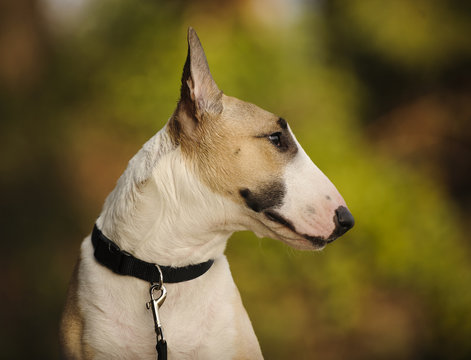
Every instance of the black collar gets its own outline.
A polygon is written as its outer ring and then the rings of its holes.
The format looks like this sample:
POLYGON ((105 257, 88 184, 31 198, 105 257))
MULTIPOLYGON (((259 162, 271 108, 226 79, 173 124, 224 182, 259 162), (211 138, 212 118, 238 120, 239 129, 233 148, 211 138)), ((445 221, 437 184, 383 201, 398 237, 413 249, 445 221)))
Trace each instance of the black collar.
MULTIPOLYGON (((152 283, 159 283, 160 279, 159 271, 156 264, 146 262, 136 258, 127 252, 120 249, 116 243, 106 237, 98 228, 95 223, 91 238, 94 249, 94 255, 97 261, 117 274, 132 276, 146 281, 152 283)), ((184 267, 159 266, 163 276, 163 283, 175 283, 182 282, 194 279, 206 273, 212 265, 215 260, 211 259, 205 262, 184 267)))

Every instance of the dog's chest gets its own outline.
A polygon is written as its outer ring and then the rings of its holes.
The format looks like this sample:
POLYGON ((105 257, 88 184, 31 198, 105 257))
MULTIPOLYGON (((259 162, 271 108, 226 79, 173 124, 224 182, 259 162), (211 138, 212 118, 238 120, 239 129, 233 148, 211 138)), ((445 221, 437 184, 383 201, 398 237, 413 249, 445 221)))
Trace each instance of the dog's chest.
MULTIPOLYGON (((84 339, 95 350, 96 358, 139 359, 155 359, 156 354, 155 349, 156 340, 152 315, 151 311, 146 308, 146 304, 149 300, 149 285, 138 279, 116 275, 99 265, 91 258, 83 255, 80 273, 79 301, 85 320, 84 339)), ((233 325, 237 316, 237 308, 233 306, 237 292, 224 258, 218 263, 203 277, 187 283, 167 285, 168 294, 167 299, 160 309, 160 313, 164 334, 168 344, 170 358, 180 359, 229 358, 237 335, 233 325)))

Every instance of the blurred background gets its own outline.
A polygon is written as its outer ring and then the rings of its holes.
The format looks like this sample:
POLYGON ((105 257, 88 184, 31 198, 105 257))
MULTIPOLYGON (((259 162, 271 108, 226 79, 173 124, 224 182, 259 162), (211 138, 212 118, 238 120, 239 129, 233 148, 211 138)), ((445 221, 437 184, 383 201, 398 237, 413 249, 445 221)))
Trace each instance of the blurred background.
POLYGON ((1 296, 0 359, 58 358, 58 321, 81 240, 90 232, 107 194, 140 146, 166 123, 178 100, 180 77, 186 55, 186 31, 189 24, 197 30, 206 52, 213 76, 223 92, 257 104, 287 119, 305 150, 341 191, 357 221, 354 229, 322 252, 299 252, 271 239, 258 239, 249 232, 235 234, 228 244, 227 256, 266 359, 471 359, 471 245, 469 231, 471 223, 471 2, 452 0, 366 0, 362 1, 276 0, 174 1, 140 0, 0 0, 0 236, 3 252, 0 264, 1 296))

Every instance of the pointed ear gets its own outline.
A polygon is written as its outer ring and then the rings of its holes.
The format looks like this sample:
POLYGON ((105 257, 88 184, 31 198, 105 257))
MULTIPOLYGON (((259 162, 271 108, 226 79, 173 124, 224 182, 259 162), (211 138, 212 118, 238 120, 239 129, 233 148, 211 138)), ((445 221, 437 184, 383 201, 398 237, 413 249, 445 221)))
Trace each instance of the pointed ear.
POLYGON ((222 111, 222 106, 221 101, 222 93, 217 86, 212 77, 209 68, 205 54, 199 39, 193 28, 189 27, 188 32, 188 53, 182 76, 181 95, 178 106, 180 114, 179 119, 182 125, 190 131, 198 126, 198 124, 207 116, 218 114, 222 111))

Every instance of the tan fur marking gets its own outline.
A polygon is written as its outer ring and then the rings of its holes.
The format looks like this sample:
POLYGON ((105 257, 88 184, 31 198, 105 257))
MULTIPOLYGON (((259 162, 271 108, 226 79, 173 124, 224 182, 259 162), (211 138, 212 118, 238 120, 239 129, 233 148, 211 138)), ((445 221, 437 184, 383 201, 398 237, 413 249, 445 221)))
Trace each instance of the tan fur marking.
POLYGON ((267 139, 260 136, 280 131, 279 117, 254 105, 229 96, 223 95, 221 100, 223 105, 223 111, 219 114, 205 114, 205 118, 201 119, 195 131, 194 136, 187 136, 182 130, 176 135, 178 124, 170 126, 172 136, 177 137, 177 141, 181 146, 189 167, 194 169, 202 180, 214 191, 229 197, 238 202, 244 201, 239 195, 239 189, 243 188, 256 189, 266 183, 279 178, 284 167, 290 158, 290 154, 281 154, 267 139))
POLYGON ((63 356, 67 359, 83 359, 82 348, 83 318, 80 313, 80 310, 78 306, 78 298, 77 294, 78 286, 78 271, 80 264, 80 258, 75 266, 75 267, 67 293, 66 302, 61 321, 60 328, 60 340, 63 356))
POLYGON ((87 344, 82 342, 82 347, 83 345, 82 352, 82 359, 85 360, 89 360, 94 359, 95 355, 95 353, 93 349, 87 344))

